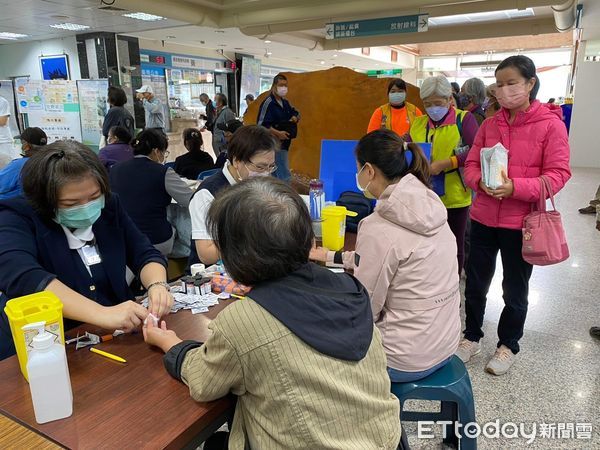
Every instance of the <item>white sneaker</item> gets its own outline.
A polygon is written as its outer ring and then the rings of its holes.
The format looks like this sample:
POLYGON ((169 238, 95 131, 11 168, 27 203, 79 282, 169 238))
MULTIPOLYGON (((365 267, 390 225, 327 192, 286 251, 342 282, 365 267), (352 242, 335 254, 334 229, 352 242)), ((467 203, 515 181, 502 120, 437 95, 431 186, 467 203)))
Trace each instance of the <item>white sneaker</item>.
POLYGON ((508 347, 501 345, 496 351, 494 355, 488 363, 485 369, 486 372, 499 376, 505 374, 510 368, 515 361, 516 357, 508 347))
POLYGON ((465 363, 469 362, 470 359, 481 352, 481 344, 478 342, 474 342, 467 339, 463 338, 460 343, 458 348, 455 354, 465 363))

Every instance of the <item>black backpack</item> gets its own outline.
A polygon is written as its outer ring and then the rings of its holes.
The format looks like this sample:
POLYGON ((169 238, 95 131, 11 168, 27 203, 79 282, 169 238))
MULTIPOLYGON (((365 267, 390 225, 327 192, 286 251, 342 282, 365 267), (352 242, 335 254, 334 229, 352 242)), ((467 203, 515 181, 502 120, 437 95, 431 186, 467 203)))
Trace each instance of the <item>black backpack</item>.
POLYGON ((346 217, 346 230, 352 232, 356 233, 360 221, 365 218, 373 212, 373 208, 371 200, 367 199, 363 194, 352 191, 345 191, 340 196, 336 203, 339 206, 344 206, 347 210, 355 212, 359 215, 355 217, 346 217))

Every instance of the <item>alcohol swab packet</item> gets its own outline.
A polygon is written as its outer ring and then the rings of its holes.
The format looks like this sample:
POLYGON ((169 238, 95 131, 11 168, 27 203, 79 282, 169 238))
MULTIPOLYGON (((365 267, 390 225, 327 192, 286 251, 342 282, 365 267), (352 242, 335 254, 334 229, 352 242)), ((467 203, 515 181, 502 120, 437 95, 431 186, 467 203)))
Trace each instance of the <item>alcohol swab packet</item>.
POLYGON ((157 327, 159 326, 159 319, 151 313, 150 312, 144 322, 144 325, 148 325, 147 324, 148 319, 152 319, 153 323, 154 326, 157 327))

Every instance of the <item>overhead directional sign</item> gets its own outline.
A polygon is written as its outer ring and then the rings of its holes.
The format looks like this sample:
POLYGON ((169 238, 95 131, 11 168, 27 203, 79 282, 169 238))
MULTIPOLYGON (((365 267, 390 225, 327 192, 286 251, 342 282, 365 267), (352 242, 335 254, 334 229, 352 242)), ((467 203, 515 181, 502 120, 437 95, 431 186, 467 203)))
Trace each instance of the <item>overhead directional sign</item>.
POLYGON ((395 76, 401 76, 403 72, 402 69, 385 69, 381 70, 368 70, 366 74, 370 77, 377 77, 382 76, 380 77, 395 76))
POLYGON ((423 14, 419 15, 403 16, 375 19, 332 23, 326 24, 326 39, 341 39, 359 37, 405 33, 424 32, 428 31, 428 14, 423 14))
POLYGON ((329 39, 334 39, 334 36, 335 24, 331 23, 327 24, 326 25, 326 38, 329 39))

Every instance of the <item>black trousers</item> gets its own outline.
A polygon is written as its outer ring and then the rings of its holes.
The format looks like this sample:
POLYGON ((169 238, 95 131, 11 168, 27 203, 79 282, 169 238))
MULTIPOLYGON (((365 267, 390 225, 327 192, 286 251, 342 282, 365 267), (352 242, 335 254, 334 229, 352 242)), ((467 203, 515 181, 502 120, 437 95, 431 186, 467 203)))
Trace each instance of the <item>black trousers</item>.
POLYGON ((465 297, 466 321, 465 338, 472 341, 478 342, 484 335, 482 328, 489 288, 495 273, 497 254, 501 254, 503 270, 503 297, 505 305, 498 324, 498 346, 505 345, 515 354, 519 352, 519 341, 523 334, 528 306, 529 281, 534 267, 522 259, 522 231, 488 227, 476 221, 472 221, 470 241, 470 254, 468 259, 465 297))
POLYGON ((448 224, 456 238, 457 245, 458 272, 461 276, 465 261, 465 237, 470 207, 465 207, 461 208, 455 208, 447 209, 448 219, 448 224))

